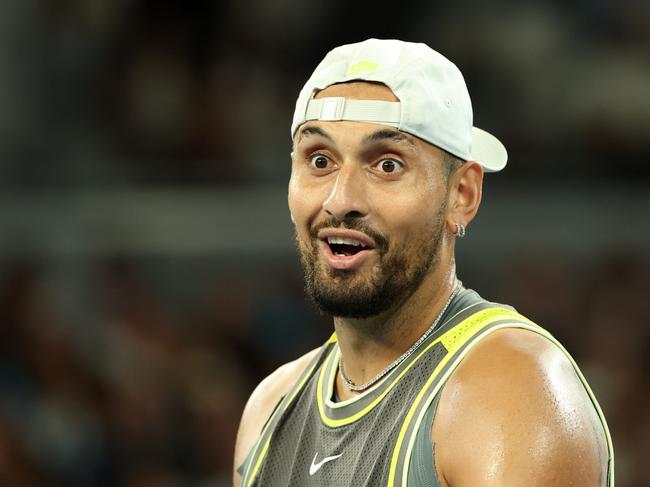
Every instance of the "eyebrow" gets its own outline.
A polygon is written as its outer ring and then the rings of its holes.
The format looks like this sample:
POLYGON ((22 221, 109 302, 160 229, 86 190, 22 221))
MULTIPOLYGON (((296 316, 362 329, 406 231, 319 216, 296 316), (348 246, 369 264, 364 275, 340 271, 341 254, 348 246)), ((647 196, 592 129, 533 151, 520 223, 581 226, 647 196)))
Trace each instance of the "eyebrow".
POLYGON ((303 128, 301 132, 298 141, 299 144, 304 137, 315 135, 320 136, 332 142, 332 138, 323 130, 317 127, 313 126, 303 128))
MULTIPOLYGON (((391 141, 401 143, 405 143, 410 146, 411 149, 416 149, 417 147, 413 140, 398 130, 385 129, 381 129, 365 137, 362 141, 362 145, 368 145, 376 142, 387 141, 391 141)), ((333 141, 332 137, 319 127, 311 126, 303 128, 300 134, 298 142, 299 144, 304 137, 308 137, 314 135, 322 137, 332 142, 333 141)))
POLYGON ((409 145, 411 149, 416 149, 417 147, 415 143, 407 136, 400 131, 387 129, 383 129, 373 133, 369 135, 364 138, 363 143, 365 145, 375 142, 385 141, 387 140, 400 143, 405 143, 409 145))

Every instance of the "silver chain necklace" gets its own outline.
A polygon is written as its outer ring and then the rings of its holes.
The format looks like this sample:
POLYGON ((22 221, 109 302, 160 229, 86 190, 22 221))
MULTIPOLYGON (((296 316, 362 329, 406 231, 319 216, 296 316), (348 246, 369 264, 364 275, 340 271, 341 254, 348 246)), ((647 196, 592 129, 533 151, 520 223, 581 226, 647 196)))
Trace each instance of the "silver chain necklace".
POLYGON ((366 390, 377 382, 411 355, 418 347, 432 332, 435 328, 450 304, 462 287, 462 283, 456 279, 454 288, 448 300, 437 317, 431 325, 417 341, 404 353, 366 383, 360 385, 356 385, 346 376, 344 371, 342 355, 339 358, 339 371, 344 384, 351 391, 357 392, 366 390))

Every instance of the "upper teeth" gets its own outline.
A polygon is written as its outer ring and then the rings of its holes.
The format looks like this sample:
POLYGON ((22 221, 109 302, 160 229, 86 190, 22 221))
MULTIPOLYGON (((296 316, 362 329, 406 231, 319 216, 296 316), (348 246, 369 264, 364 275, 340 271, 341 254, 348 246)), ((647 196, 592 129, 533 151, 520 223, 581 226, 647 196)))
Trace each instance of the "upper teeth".
POLYGON ((327 240, 329 244, 341 244, 357 246, 365 247, 366 245, 359 241, 347 238, 337 237, 328 237, 327 240))

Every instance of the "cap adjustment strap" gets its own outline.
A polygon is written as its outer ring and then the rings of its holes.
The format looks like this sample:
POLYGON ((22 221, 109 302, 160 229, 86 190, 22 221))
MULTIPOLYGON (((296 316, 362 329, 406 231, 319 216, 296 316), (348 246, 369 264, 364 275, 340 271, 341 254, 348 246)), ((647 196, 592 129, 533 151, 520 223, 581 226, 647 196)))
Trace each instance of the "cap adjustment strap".
POLYGON ((377 100, 360 100, 348 99, 341 97, 326 97, 328 98, 311 99, 307 104, 305 120, 338 121, 342 120, 383 124, 395 127, 400 127, 401 109, 400 102, 393 102, 377 100))

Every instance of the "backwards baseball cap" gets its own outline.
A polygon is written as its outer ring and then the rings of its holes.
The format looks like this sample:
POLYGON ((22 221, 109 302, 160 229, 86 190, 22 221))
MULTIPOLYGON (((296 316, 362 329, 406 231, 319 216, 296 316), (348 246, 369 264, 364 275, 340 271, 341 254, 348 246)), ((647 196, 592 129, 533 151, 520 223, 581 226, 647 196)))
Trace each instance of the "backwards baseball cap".
POLYGON ((303 123, 310 120, 334 121, 343 120, 388 125, 420 138, 466 161, 473 160, 481 164, 486 172, 495 172, 504 168, 507 161, 507 150, 497 138, 485 131, 473 126, 473 115, 470 97, 463 77, 456 65, 440 54, 424 44, 392 40, 369 39, 362 42, 338 47, 329 52, 315 70, 300 92, 296 105, 291 131, 292 137, 303 123), (399 101, 357 100, 334 97, 313 99, 317 92, 331 85, 351 81, 365 81, 382 83, 392 90, 399 101))

